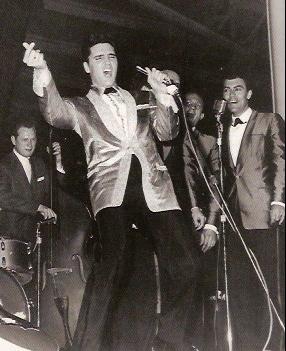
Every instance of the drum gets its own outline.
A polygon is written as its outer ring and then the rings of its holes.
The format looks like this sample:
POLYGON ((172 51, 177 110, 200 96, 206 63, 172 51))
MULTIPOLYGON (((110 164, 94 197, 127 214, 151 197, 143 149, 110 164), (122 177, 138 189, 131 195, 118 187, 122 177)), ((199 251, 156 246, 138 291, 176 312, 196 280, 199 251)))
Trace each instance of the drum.
POLYGON ((0 325, 0 350, 11 351, 59 351, 59 347, 57 343, 53 340, 46 334, 38 329, 30 328, 24 328, 20 326, 16 325, 6 325, 2 324, 4 325, 0 325))
MULTIPOLYGON (((31 319, 30 308, 27 297, 22 287, 16 278, 10 272, 0 268, 0 306, 6 311, 20 318, 30 322, 31 319)), ((4 318, 0 314, 0 318, 6 323, 13 322, 4 318)))
POLYGON ((0 267, 10 271, 14 274, 22 285, 24 285, 31 281, 33 272, 32 271, 31 258, 30 254, 31 254, 30 246, 28 243, 15 239, 11 239, 0 237, 0 267))

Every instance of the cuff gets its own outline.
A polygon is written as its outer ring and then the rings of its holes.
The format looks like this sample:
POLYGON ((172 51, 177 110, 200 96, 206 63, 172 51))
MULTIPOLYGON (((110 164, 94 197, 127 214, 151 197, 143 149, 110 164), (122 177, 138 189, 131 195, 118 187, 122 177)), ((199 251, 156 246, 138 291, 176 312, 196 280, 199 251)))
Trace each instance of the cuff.
POLYGON ((203 229, 208 229, 213 230, 216 234, 217 236, 219 234, 216 226, 209 224, 205 224, 203 229))
POLYGON ((58 172, 62 174, 65 174, 65 171, 62 165, 60 166, 56 166, 57 173, 58 172))
POLYGON ((272 201, 274 202, 271 202, 271 207, 273 205, 277 205, 281 206, 285 208, 285 203, 276 201, 272 201))
POLYGON ((33 74, 33 90, 36 95, 43 98, 44 94, 43 88, 47 87, 50 82, 52 78, 51 74, 48 68, 44 68, 46 69, 34 69, 33 74))
POLYGON ((202 209, 197 206, 195 206, 191 208, 191 212, 196 209, 200 210, 202 213, 202 209))
POLYGON ((176 103, 172 95, 161 93, 155 96, 158 101, 163 105, 166 107, 172 107, 174 113, 176 113, 178 112, 178 108, 176 103))

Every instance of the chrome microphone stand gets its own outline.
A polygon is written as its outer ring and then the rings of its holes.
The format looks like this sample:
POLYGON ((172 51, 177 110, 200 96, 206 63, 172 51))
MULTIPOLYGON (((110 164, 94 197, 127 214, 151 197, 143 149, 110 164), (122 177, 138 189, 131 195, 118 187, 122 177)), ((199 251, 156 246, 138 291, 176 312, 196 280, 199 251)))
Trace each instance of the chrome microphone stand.
MULTIPOLYGON (((222 238, 223 250, 223 258, 224 280, 225 291, 223 295, 217 288, 216 295, 216 302, 217 304, 219 299, 225 300, 226 304, 227 333, 226 338, 227 345, 228 351, 233 351, 233 346, 232 342, 233 340, 232 335, 231 318, 230 314, 229 297, 228 281, 227 268, 227 261, 226 238, 226 216, 224 210, 224 206, 222 203, 222 207, 220 219, 220 235, 218 235, 222 238)), ((218 149, 219 163, 220 186, 215 185, 222 198, 224 191, 224 178, 222 156, 222 144, 223 128, 223 124, 221 118, 224 112, 226 105, 226 100, 216 100, 214 104, 215 117, 217 121, 217 129, 218 133, 217 140, 218 149)), ((220 247, 219 249, 219 256, 220 254, 220 247)), ((219 308, 216 306, 216 310, 219 308)))
POLYGON ((49 219, 40 219, 37 221, 36 228, 36 241, 35 246, 33 250, 34 251, 35 251, 37 247, 37 278, 36 289, 37 293, 36 312, 37 315, 36 320, 36 327, 40 329, 40 305, 41 285, 41 272, 42 252, 41 248, 42 244, 41 227, 42 224, 52 224, 55 222, 55 218, 51 218, 49 219))
POLYGON ((40 328, 40 296, 41 276, 41 250, 42 240, 40 226, 41 228, 41 221, 39 221, 38 223, 37 221, 36 237, 37 257, 37 283, 36 287, 37 293, 37 299, 36 308, 37 314, 36 327, 39 328, 40 328))

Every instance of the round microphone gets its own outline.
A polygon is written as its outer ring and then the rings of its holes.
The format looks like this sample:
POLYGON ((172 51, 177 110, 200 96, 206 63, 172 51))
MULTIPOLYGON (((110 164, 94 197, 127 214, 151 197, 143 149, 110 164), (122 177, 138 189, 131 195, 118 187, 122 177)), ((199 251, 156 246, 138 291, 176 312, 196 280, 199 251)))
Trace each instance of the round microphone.
POLYGON ((227 106, 227 101, 224 99, 220 99, 222 100, 215 100, 213 108, 215 114, 217 115, 221 115, 225 112, 226 104, 227 106))

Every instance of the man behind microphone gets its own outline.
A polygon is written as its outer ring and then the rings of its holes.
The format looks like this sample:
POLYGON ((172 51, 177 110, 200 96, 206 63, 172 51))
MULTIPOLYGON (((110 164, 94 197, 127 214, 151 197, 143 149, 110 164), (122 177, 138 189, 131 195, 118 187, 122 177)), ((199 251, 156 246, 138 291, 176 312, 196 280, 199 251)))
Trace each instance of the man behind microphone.
POLYGON ((206 350, 213 350, 214 340, 211 336, 214 313, 213 303, 217 287, 217 277, 216 272, 218 248, 216 244, 218 231, 217 228, 219 211, 219 207, 208 189, 194 154, 194 148, 208 181, 211 174, 215 176, 219 180, 219 163, 217 139, 203 130, 201 121, 205 118, 204 109, 204 102, 202 98, 198 93, 189 91, 184 95, 184 104, 185 114, 191 139, 190 141, 187 132, 184 139, 183 148, 184 171, 190 202, 188 210, 188 214, 192 218, 196 231, 196 240, 200 246, 199 255, 200 267, 195 291, 194 304, 194 309, 191 314, 190 319, 190 336, 193 343, 201 349, 206 350))
MULTIPOLYGON (((284 222, 285 212, 285 124, 281 116, 275 113, 260 113, 248 106, 253 93, 247 73, 238 71, 232 71, 225 74, 223 96, 231 113, 231 118, 225 128, 223 143, 223 150, 224 166, 226 173, 225 183, 226 189, 225 195, 242 236, 247 246, 256 257, 264 276, 272 299, 276 308, 280 310, 277 301, 277 278, 277 270, 276 227, 284 222)), ((237 234, 230 231, 227 236, 228 240, 227 248, 229 264, 228 268, 230 301, 230 306, 234 345, 234 350, 240 351, 249 350, 255 351, 262 350, 267 338, 270 324, 268 302, 264 291, 237 234)), ((273 314, 274 321, 271 342, 266 349, 277 351, 279 347, 279 328, 275 314, 273 314)))
POLYGON ((60 96, 42 53, 34 49, 34 44, 23 43, 25 48, 24 62, 29 66, 34 68, 34 87, 39 97, 40 106, 46 121, 56 127, 73 129, 82 137, 85 148, 88 170, 89 187, 92 207, 98 223, 103 245, 102 262, 94 266, 87 283, 73 345, 73 351, 96 351, 101 350, 112 327, 113 316, 120 301, 122 282, 128 272, 129 251, 126 239, 132 224, 138 221, 146 227, 151 236, 159 262, 162 298, 162 313, 160 317, 158 335, 154 341, 153 350, 176 350, 185 351, 183 343, 187 313, 190 304, 191 284, 194 272, 193 261, 190 252, 190 238, 183 225, 182 215, 176 199, 170 177, 156 149, 154 134, 161 140, 170 140, 178 134, 178 122, 172 96, 167 94, 166 86, 162 83, 166 75, 157 70, 146 68, 149 83, 156 98, 156 108, 149 114, 137 118, 135 99, 125 90, 119 87, 116 82, 118 62, 114 45, 110 38, 90 35, 83 46, 83 67, 91 79, 91 88, 86 96, 64 99, 60 96))

